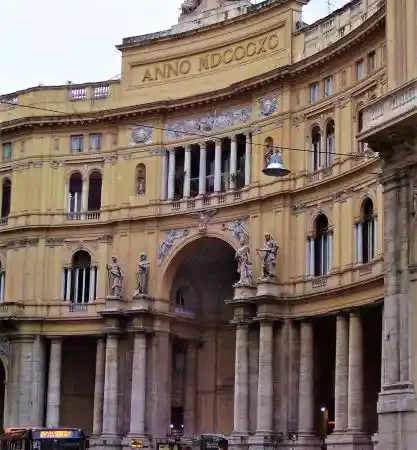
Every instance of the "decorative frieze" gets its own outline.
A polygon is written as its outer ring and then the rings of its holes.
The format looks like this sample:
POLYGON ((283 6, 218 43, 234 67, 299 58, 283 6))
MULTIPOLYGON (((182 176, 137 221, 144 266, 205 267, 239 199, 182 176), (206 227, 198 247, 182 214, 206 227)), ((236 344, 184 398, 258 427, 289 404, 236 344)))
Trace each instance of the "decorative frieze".
POLYGON ((299 213, 304 212, 308 205, 306 204, 308 203, 300 203, 298 204, 293 204, 292 207, 294 213, 299 213))
POLYGON ((152 142, 152 135, 153 130, 152 126, 148 126, 138 125, 140 126, 135 126, 131 128, 130 140, 131 140, 132 145, 147 144, 152 142))
POLYGON ((6 247, 12 249, 16 249, 29 246, 34 246, 38 245, 39 241, 39 238, 26 238, 22 239, 9 241, 6 243, 6 247))
POLYGON ((160 242, 158 256, 158 266, 161 266, 163 262, 174 247, 176 245, 184 238, 190 234, 188 229, 176 229, 170 230, 165 231, 164 239, 160 242))
POLYGON ((47 238, 45 242, 45 245, 49 247, 52 247, 59 246, 63 244, 65 240, 65 238, 47 238))
POLYGON ((261 117, 267 117, 271 115, 276 112, 278 103, 278 98, 276 94, 269 94, 269 95, 262 97, 258 100, 259 109, 259 113, 261 117))
POLYGON ((232 109, 227 111, 219 112, 215 111, 211 114, 193 119, 187 119, 182 121, 166 124, 166 129, 165 133, 166 139, 171 141, 190 136, 195 136, 205 132, 208 133, 220 131, 234 126, 246 124, 251 121, 252 111, 252 106, 245 106, 247 107, 232 109))
POLYGON ((224 231, 228 231, 232 233, 235 239, 239 241, 241 237, 244 237, 245 239, 249 239, 249 233, 248 233, 246 220, 242 219, 238 219, 227 223, 222 224, 222 228, 224 231))
POLYGON ((31 167, 38 168, 42 167, 43 163, 42 161, 27 161, 23 162, 20 162, 12 165, 12 169, 15 171, 19 171, 28 169, 31 167))
POLYGON ((55 160, 54 160, 50 162, 50 166, 54 169, 58 169, 56 168, 61 167, 65 165, 65 161, 55 160))
POLYGON ((213 216, 217 213, 217 209, 213 209, 215 210, 201 211, 197 213, 191 213, 188 215, 198 218, 198 229, 199 233, 206 233, 207 231, 207 225, 213 216))
POLYGON ((156 148, 151 150, 151 155, 154 156, 163 156, 167 154, 167 149, 165 148, 156 148))

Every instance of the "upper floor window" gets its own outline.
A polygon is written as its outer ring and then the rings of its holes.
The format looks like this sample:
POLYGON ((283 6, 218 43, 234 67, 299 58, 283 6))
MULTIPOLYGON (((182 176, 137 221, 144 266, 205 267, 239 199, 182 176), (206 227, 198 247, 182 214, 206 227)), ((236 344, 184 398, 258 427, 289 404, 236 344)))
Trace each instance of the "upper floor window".
POLYGON ((376 69, 376 53, 377 52, 373 51, 368 54, 368 73, 371 73, 375 71, 376 69))
POLYGON ((70 137, 71 141, 71 152, 74 153, 78 153, 83 152, 84 148, 84 136, 82 135, 74 135, 70 137))
POLYGON ((93 170, 89 176, 88 185, 88 195, 87 210, 90 212, 96 211, 100 211, 101 207, 102 191, 102 177, 101 173, 97 170, 93 170))
POLYGON ((146 166, 142 163, 136 167, 136 185, 135 189, 136 195, 145 195, 146 191, 146 166))
POLYGON ((356 263, 360 264, 362 263, 366 264, 374 259, 376 255, 377 241, 377 216, 375 215, 373 203, 371 199, 367 198, 362 203, 360 220, 355 225, 356 256, 356 263))
POLYGON ((324 93, 325 97, 331 96, 333 94, 332 87, 332 77, 329 77, 324 80, 324 93))
POLYGON ((12 156, 12 143, 8 142, 10 143, 3 143, 2 146, 2 159, 3 161, 7 161, 11 160, 12 156))
POLYGON ((310 102, 313 103, 317 102, 319 99, 319 92, 320 90, 319 83, 317 82, 310 85, 310 102))
POLYGON ((314 231, 313 235, 308 238, 307 245, 307 271, 309 276, 322 276, 326 275, 330 272, 332 265, 332 242, 333 238, 332 231, 329 226, 328 219, 324 214, 320 214, 315 221, 314 231))
POLYGON ((2 261, 0 261, 0 303, 4 303, 5 299, 5 288, 6 276, 6 272, 4 267, 2 263, 2 261))
POLYGON ((321 146, 321 131, 319 127, 320 126, 315 126, 312 130, 311 140, 312 142, 312 147, 311 151, 312 157, 312 170, 315 171, 321 168, 321 161, 322 157, 321 146))
POLYGON ((79 218, 78 216, 81 211, 82 207, 82 200, 83 182, 82 175, 78 172, 74 172, 70 177, 69 181, 68 204, 68 213, 70 218, 79 218))
POLYGON ((102 147, 102 134, 100 133, 94 133, 89 135, 89 150, 92 151, 100 151, 102 147))
POLYGON ((10 180, 11 179, 5 178, 3 181, 2 187, 1 208, 1 219, 5 219, 9 216, 11 208, 11 196, 12 184, 10 180))
POLYGON ((335 151, 335 125, 333 120, 329 120, 327 123, 326 128, 326 156, 325 154, 326 160, 326 166, 330 166, 333 162, 335 151))
MULTIPOLYGON (((357 115, 357 133, 360 133, 363 129, 363 110, 359 109, 357 115)), ((366 143, 360 142, 358 144, 358 151, 360 152, 364 151, 367 145, 366 143)), ((361 105, 357 108, 360 108, 364 105, 361 105)))
POLYGON ((84 304, 96 299, 97 295, 97 277, 98 267, 91 264, 91 256, 87 251, 81 250, 76 252, 73 256, 71 264, 69 267, 65 267, 63 271, 62 288, 62 296, 64 301, 68 301, 74 304, 84 304))
POLYGON ((358 81, 362 79, 365 75, 365 67, 364 60, 362 59, 356 62, 356 78, 358 81))

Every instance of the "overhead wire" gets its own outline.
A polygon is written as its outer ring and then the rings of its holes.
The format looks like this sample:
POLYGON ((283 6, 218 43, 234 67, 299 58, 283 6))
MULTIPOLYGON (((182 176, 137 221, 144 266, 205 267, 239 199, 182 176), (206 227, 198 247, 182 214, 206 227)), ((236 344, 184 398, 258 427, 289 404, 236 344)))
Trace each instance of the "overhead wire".
MULTIPOLYGON (((219 138, 217 133, 210 134, 208 133, 203 133, 195 131, 190 131, 171 129, 170 128, 152 125, 135 123, 135 127, 148 128, 161 131, 177 133, 181 135, 187 135, 194 138, 195 136, 202 137, 206 139, 215 138, 219 138)), ((86 113, 70 113, 54 109, 47 108, 7 101, 0 99, 0 104, 4 104, 16 107, 17 106, 24 108, 32 109, 47 112, 69 116, 72 114, 84 119, 87 120, 86 113)), ((307 148, 302 148, 279 146, 269 146, 266 144, 252 142, 252 146, 260 146, 263 148, 269 148, 279 152, 280 150, 296 151, 314 153, 314 150, 307 148)), ((369 158, 369 155, 362 155, 359 153, 355 153, 333 152, 332 155, 337 156, 357 156, 369 158)), ((278 128, 272 128, 266 131, 276 130, 278 128)), ((252 133, 255 134, 260 134, 264 131, 259 131, 259 133, 252 133)), ((230 140, 234 142, 238 141, 234 139, 230 140)), ((101 117, 103 117, 103 113, 101 113, 101 117)), ((377 155, 374 159, 378 159, 377 155)), ((319 153, 325 153, 324 151, 319 153)))

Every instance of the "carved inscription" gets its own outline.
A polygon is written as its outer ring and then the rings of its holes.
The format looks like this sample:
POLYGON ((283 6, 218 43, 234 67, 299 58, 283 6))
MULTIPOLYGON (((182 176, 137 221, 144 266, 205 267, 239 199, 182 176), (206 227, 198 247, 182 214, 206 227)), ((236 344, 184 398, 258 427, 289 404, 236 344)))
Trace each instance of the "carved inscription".
POLYGON ((247 61, 282 48, 281 38, 278 31, 274 31, 263 36, 248 41, 213 52, 207 54, 199 55, 192 59, 183 59, 164 62, 143 68, 140 77, 141 83, 150 83, 172 79, 187 75, 202 73, 233 64, 247 61))

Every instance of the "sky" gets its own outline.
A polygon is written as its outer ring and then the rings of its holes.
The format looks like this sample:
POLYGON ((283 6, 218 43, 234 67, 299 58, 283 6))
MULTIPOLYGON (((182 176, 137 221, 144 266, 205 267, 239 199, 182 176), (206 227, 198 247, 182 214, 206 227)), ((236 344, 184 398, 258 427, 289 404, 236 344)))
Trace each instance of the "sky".
MULTIPOLYGON (((183 0, 1 0, 1 18, 0 35, 2 67, 0 71, 0 95, 12 92, 41 84, 50 85, 64 84, 68 81, 79 83, 112 79, 120 73, 120 53, 115 47, 125 37, 149 33, 170 28, 177 20, 180 12, 179 8, 183 0)), ((304 8, 303 21, 311 23, 328 14, 328 0, 310 0, 309 4, 304 8)), ((333 10, 344 5, 348 0, 330 0, 330 6, 333 10)), ((261 1, 252 0, 253 4, 261 1)))

